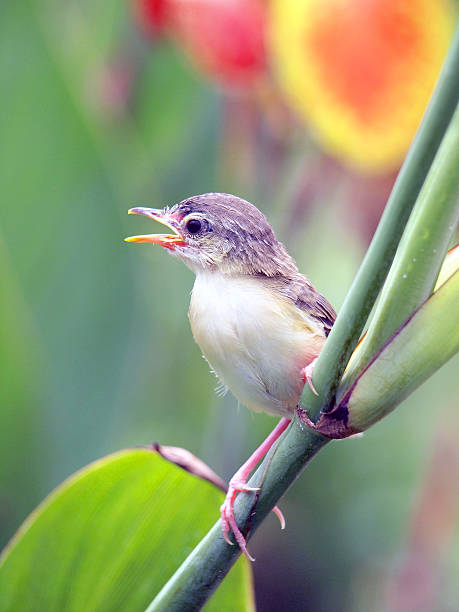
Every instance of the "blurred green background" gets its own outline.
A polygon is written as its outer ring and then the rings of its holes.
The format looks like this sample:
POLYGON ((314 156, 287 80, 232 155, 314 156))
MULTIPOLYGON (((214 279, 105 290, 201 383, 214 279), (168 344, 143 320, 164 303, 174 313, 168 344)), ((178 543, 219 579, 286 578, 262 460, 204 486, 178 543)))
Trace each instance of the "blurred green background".
MULTIPOLYGON (((160 248, 123 243, 124 236, 151 231, 146 220, 126 216, 127 208, 136 205, 159 207, 198 193, 227 190, 252 200, 265 212, 297 260, 299 267, 338 309, 355 274, 395 174, 366 178, 325 157, 306 136, 284 141, 275 138, 249 101, 215 88, 192 69, 172 44, 156 40, 154 45, 140 36, 127 4, 119 0, 100 3, 5 0, 0 21, 0 188, 0 540, 4 545, 33 507, 65 477, 94 459, 121 448, 156 441, 188 448, 227 480, 276 423, 270 416, 250 413, 229 395, 220 399, 214 392, 216 381, 192 339, 186 314, 194 275, 160 248)), ((333 444, 321 453, 281 503, 288 525, 282 533, 274 516, 259 530, 252 544, 258 610, 404 610, 403 604, 423 595, 416 610, 457 610, 459 557, 458 511, 459 451, 457 447, 459 382, 457 357, 407 400, 399 410, 359 438, 333 444)))

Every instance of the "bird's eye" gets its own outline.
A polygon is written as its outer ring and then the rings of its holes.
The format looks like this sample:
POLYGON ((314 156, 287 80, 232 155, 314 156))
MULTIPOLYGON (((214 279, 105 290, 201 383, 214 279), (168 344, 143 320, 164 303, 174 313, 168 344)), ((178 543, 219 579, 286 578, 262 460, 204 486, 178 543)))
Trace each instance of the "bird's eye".
POLYGON ((202 227, 202 222, 198 219, 190 219, 186 224, 186 228, 188 232, 192 234, 196 234, 200 231, 202 227))

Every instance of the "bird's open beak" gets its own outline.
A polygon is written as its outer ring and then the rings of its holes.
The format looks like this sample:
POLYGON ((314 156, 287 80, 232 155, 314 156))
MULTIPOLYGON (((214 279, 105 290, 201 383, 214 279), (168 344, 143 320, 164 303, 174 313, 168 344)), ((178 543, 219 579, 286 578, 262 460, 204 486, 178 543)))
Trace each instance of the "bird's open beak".
POLYGON ((177 221, 166 212, 160 209, 154 209, 143 207, 137 207, 129 209, 128 214, 137 214, 146 216, 155 220, 169 228, 175 232, 174 234, 154 234, 133 236, 125 238, 125 241, 129 242, 150 243, 158 244, 164 247, 172 250, 178 246, 183 246, 186 244, 184 239, 180 234, 179 225, 177 221))

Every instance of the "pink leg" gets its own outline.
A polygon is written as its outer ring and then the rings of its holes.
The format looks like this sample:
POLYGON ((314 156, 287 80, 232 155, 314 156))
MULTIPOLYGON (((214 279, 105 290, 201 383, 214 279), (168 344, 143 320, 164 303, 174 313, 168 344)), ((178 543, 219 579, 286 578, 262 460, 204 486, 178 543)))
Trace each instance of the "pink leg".
POLYGON ((319 395, 314 386, 312 382, 312 375, 315 364, 317 360, 317 357, 311 361, 309 365, 302 369, 302 375, 305 383, 307 382, 311 390, 315 395, 319 395))
MULTIPOLYGON (((229 544, 233 544, 228 536, 230 528, 233 532, 236 540, 244 554, 252 561, 254 561, 247 549, 245 539, 238 527, 235 520, 233 507, 237 492, 250 491, 257 491, 260 489, 247 486, 247 480, 251 472, 258 463, 267 453, 276 441, 285 430, 290 423, 290 419, 282 418, 272 432, 235 474, 230 481, 226 498, 220 509, 222 520, 222 526, 223 536, 229 544)), ((274 510, 279 518, 282 528, 285 524, 281 511, 276 507, 274 510)))

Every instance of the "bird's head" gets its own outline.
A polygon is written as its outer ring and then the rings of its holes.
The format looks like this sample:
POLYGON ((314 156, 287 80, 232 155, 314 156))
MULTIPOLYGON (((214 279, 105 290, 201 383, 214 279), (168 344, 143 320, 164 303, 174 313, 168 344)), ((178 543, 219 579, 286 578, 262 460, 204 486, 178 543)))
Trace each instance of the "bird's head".
POLYGON ((295 263, 275 236, 273 230, 263 214, 253 205, 245 200, 229 194, 211 193, 189 198, 164 209, 155 209, 140 207, 130 209, 128 213, 144 215, 159 222, 173 230, 174 234, 153 234, 128 237, 127 242, 147 242, 161 245, 179 258, 196 273, 205 270, 218 270, 225 274, 251 274, 269 276, 289 276, 298 272, 295 263))

